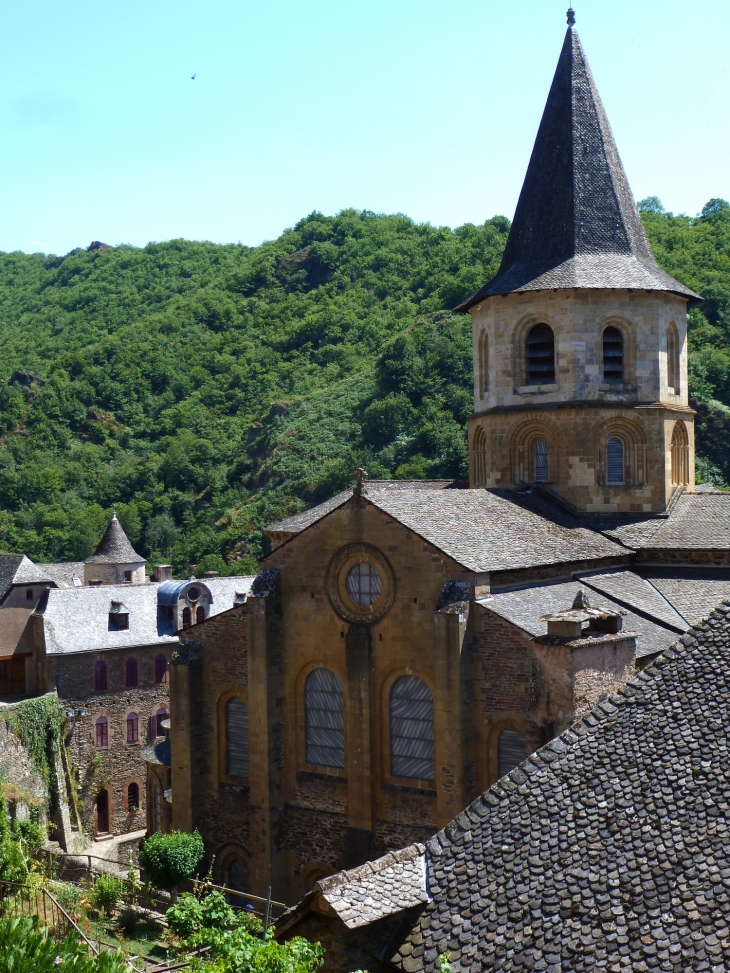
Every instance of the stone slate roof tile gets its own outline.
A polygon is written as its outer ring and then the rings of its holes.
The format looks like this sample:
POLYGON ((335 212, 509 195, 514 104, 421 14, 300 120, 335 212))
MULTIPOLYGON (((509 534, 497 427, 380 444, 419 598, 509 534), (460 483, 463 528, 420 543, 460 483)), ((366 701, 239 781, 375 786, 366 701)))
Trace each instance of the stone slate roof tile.
POLYGON ((730 546, 730 493, 712 493, 702 492, 682 494, 673 506, 668 517, 611 522, 605 519, 597 526, 609 536, 634 549, 649 550, 727 550, 730 546))
POLYGON ((71 587, 73 577, 83 579, 84 562, 73 562, 46 564, 37 564, 24 555, 18 554, 0 554, 0 601, 5 596, 14 584, 43 584, 54 583, 59 587, 71 587))
POLYGON ((94 554, 88 558, 86 563, 102 563, 123 564, 142 563, 146 561, 133 548, 123 528, 114 514, 94 554))
POLYGON ((324 898, 348 928, 357 928, 416 905, 427 902, 429 897, 427 887, 424 855, 425 846, 417 843, 350 870, 319 880, 318 886, 324 898))
MULTIPOLYGON (((591 607, 615 611, 623 605, 598 590, 587 590, 582 577, 574 580, 540 585, 494 593, 487 597, 479 599, 479 605, 516 625, 536 638, 547 633, 546 622, 538 620, 541 616, 561 611, 571 604, 580 589, 586 589, 591 607)), ((686 627, 679 618, 677 627, 669 628, 660 617, 648 617, 626 608, 621 630, 637 634, 636 659, 662 652, 675 642, 679 634, 686 627)), ((645 584, 641 578, 635 576, 637 587, 645 584)))
POLYGON ((730 970, 730 759, 727 701, 730 696, 730 602, 725 602, 701 625, 694 628, 582 722, 562 734, 484 794, 426 844, 426 855, 430 900, 404 937, 391 944, 390 962, 411 973, 437 971, 440 954, 450 952, 452 970, 546 970, 579 972, 624 970, 691 971, 730 970))
POLYGON ((465 311, 486 297, 514 292, 562 288, 629 288, 673 292, 694 300, 697 295, 658 267, 649 246, 596 85, 576 31, 569 28, 558 62, 498 275, 456 309, 465 311))
POLYGON ((696 567, 686 567, 678 568, 647 566, 640 569, 642 576, 668 600, 687 621, 691 625, 698 624, 710 614, 723 600, 730 597, 730 568, 696 567))
MULTIPOLYGON (((660 621, 678 632, 686 631, 688 624, 685 619, 654 586, 634 572, 626 570, 581 574, 579 580, 588 587, 602 593, 620 604, 631 607, 660 621)), ((712 604, 713 608, 723 599, 719 598, 712 604)))

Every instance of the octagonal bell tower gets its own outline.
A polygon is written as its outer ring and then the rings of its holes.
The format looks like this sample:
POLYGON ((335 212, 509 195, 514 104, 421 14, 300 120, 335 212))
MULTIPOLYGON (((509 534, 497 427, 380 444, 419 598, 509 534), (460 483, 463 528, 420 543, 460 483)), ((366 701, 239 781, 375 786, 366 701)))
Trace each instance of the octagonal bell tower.
POLYGON ((660 269, 654 260, 597 90, 569 10, 567 31, 499 271, 496 277, 456 309, 472 313, 474 359, 474 410, 469 429, 471 485, 516 489, 537 482, 581 512, 664 512, 676 492, 694 487, 694 413, 688 406, 686 332, 686 305, 699 297, 660 269))

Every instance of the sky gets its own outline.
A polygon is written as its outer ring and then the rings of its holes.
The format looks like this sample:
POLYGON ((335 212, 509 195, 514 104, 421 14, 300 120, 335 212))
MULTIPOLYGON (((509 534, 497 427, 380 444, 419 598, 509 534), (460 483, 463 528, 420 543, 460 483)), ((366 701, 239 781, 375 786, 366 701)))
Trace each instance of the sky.
MULTIPOLYGON (((564 35, 566 0, 161 0, 31 0, 0 0, 0 250, 62 254, 92 242, 144 244, 178 237, 255 245, 273 238, 315 209, 330 215, 348 207, 406 214, 417 221, 452 227, 502 214, 512 217, 564 35)), ((577 27, 607 112, 635 197, 658 196, 669 211, 696 214, 710 197, 730 198, 730 57, 730 2, 719 0, 575 0, 577 27)))

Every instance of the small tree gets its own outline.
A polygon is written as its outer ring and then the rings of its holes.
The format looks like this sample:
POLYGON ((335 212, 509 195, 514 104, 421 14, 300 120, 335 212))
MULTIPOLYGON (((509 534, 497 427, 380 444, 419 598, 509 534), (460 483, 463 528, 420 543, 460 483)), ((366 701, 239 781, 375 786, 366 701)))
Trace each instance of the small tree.
POLYGON ((201 835, 196 829, 192 834, 175 831, 169 834, 155 833, 146 839, 140 850, 139 860, 149 879, 155 887, 168 890, 175 900, 177 887, 183 881, 191 876, 203 857, 204 847, 201 835))

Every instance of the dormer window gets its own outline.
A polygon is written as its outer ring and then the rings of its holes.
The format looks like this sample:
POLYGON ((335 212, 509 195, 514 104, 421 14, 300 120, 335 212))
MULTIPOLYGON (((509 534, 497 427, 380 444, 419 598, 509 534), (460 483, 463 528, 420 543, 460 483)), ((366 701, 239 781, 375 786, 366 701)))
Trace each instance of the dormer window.
POLYGON ((187 598, 192 602, 199 600, 200 596, 200 590, 196 587, 190 587, 187 592, 187 598))
POLYGON ((125 611, 122 602, 112 601, 109 616, 109 631, 119 631, 129 629, 129 613, 125 611))

